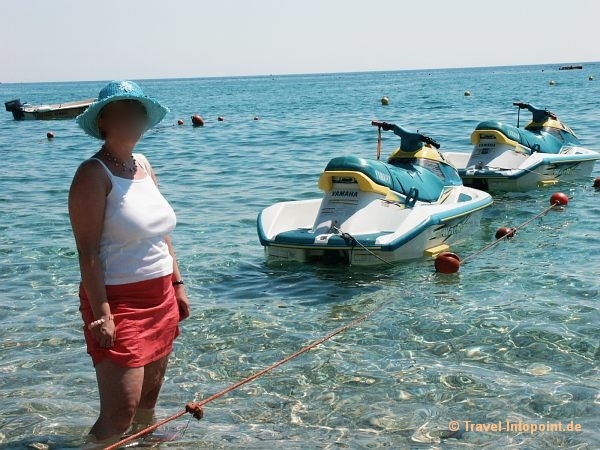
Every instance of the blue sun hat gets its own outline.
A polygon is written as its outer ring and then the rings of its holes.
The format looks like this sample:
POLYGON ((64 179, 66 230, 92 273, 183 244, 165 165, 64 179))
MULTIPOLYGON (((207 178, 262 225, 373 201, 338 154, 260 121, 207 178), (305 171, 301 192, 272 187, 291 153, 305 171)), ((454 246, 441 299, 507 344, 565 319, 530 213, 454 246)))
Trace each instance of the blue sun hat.
POLYGON ((102 109, 109 103, 121 100, 134 100, 138 101, 145 107, 148 118, 146 130, 150 129, 161 121, 169 110, 169 109, 163 106, 156 100, 145 95, 140 87, 135 83, 131 81, 110 81, 99 93, 97 101, 93 103, 81 114, 76 119, 79 126, 89 135, 99 139, 103 139, 98 128, 98 117, 102 109))

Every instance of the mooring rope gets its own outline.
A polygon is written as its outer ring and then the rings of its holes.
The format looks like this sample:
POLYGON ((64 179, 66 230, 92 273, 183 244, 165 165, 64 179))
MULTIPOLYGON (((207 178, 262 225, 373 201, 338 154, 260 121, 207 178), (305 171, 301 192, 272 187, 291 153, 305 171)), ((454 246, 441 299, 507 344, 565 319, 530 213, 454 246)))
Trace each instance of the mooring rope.
POLYGON ((556 201, 536 215, 517 226, 510 229, 510 232, 504 234, 481 249, 474 253, 464 258, 460 263, 462 265, 469 261, 500 242, 505 239, 511 238, 515 235, 516 231, 523 228, 534 220, 544 215, 552 209, 562 204, 560 201, 556 201))
MULTIPOLYGON (((374 257, 387 264, 392 266, 392 263, 379 256, 358 241, 355 237, 348 233, 334 226, 332 227, 343 239, 351 241, 353 245, 356 244, 364 250, 374 257)), ((350 263, 351 265, 351 260, 350 263)))
POLYGON ((383 302, 363 315, 340 327, 321 338, 302 348, 296 352, 242 380, 198 402, 190 402, 186 404, 185 409, 132 435, 129 436, 116 443, 104 448, 104 450, 114 450, 123 445, 147 434, 153 431, 167 423, 176 419, 188 413, 198 420, 202 419, 203 415, 203 406, 244 385, 260 377, 270 371, 284 364, 323 343, 353 326, 365 320, 383 308, 387 302, 383 302))

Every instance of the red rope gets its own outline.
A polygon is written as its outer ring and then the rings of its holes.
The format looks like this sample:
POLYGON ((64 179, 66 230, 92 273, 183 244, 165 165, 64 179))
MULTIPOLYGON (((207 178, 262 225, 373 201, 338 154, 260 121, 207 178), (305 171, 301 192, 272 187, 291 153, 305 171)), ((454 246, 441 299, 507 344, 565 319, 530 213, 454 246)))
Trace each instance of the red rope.
POLYGON ((134 434, 127 437, 116 443, 104 448, 104 450, 114 450, 122 445, 147 434, 167 423, 176 419, 189 412, 199 421, 203 415, 202 407, 206 404, 213 401, 226 394, 256 379, 270 371, 284 364, 321 344, 351 327, 365 320, 383 308, 384 302, 367 313, 335 330, 316 341, 302 348, 296 352, 250 376, 199 402, 194 403, 192 402, 186 404, 185 410, 179 412, 134 434))
POLYGON ((524 227, 531 222, 545 214, 552 209, 560 204, 560 202, 555 202, 535 216, 529 219, 516 227, 512 228, 510 233, 505 234, 499 238, 484 247, 478 251, 464 258, 460 263, 462 265, 468 261, 474 258, 493 246, 497 244, 504 239, 512 238, 515 235, 516 231, 524 227))

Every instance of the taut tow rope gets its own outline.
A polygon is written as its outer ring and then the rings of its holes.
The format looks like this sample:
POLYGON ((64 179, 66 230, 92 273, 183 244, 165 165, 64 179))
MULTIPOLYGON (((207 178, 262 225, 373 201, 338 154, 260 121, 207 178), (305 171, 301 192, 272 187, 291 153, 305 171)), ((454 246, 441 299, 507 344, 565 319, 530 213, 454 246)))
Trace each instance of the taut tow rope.
POLYGON ((497 244, 504 239, 510 239, 515 235, 516 231, 523 228, 530 223, 536 219, 544 215, 552 209, 561 204, 556 201, 536 215, 517 226, 510 229, 509 233, 504 234, 498 238, 474 253, 469 255, 462 260, 460 264, 465 264, 465 263, 479 255, 488 249, 497 244))
POLYGON ((569 198, 566 194, 558 192, 552 195, 550 201, 550 205, 539 213, 514 228, 502 227, 496 232, 496 239, 479 250, 474 253, 469 255, 462 260, 456 254, 449 252, 442 252, 435 257, 435 271, 448 274, 456 273, 460 266, 468 262, 483 253, 483 252, 496 245, 503 240, 511 238, 515 236, 517 230, 521 229, 536 219, 544 215, 553 208, 560 206, 564 206, 568 204, 569 198))

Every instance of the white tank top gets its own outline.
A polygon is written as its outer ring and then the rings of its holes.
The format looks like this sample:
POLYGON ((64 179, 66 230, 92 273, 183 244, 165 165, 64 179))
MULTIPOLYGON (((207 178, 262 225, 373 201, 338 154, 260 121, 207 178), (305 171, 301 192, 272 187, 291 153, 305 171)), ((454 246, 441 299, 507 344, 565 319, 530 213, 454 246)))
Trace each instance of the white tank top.
POLYGON ((104 270, 105 284, 110 285, 126 284, 165 276, 173 273, 173 261, 164 238, 176 227, 176 217, 174 211, 158 189, 149 173, 149 164, 142 154, 133 154, 146 173, 145 178, 132 180, 115 176, 101 160, 94 158, 100 162, 110 177, 112 188, 106 199, 105 215, 100 245, 100 257, 104 270))

